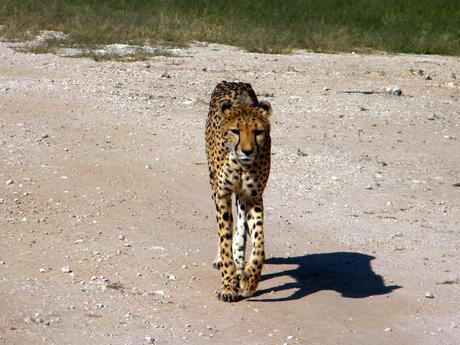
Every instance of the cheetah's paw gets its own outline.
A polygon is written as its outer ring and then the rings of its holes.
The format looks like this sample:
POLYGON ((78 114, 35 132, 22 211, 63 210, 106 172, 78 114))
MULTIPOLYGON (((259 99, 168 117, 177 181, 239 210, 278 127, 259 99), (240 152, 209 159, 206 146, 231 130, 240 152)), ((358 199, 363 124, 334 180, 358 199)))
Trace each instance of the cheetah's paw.
POLYGON ((239 300, 241 298, 240 297, 235 289, 230 287, 222 287, 220 291, 217 294, 218 298, 223 301, 228 302, 235 302, 239 300))

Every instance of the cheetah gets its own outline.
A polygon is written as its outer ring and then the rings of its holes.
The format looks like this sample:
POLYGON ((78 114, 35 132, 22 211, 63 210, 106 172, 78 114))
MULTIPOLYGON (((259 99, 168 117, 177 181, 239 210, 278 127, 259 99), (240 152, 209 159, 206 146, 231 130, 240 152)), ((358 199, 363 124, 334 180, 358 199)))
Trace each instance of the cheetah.
POLYGON ((246 83, 221 81, 214 89, 211 98, 205 133, 206 152, 213 200, 215 204, 219 238, 218 252, 213 266, 221 271, 222 280, 218 298, 223 301, 231 302, 250 297, 255 291, 259 282, 265 258, 263 224, 263 200, 262 195, 269 177, 271 148, 270 127, 269 119, 272 111, 270 103, 266 101, 259 102, 250 84, 246 83), (245 262, 246 235, 251 237, 252 249, 248 262, 245 262), (237 213, 236 230, 233 230, 232 199, 234 193, 237 213))

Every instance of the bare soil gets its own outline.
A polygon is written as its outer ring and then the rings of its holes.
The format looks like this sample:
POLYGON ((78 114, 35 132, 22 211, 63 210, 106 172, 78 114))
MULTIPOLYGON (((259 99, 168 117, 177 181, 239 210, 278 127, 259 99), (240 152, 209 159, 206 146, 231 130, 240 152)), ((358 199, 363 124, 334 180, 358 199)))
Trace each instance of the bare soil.
POLYGON ((459 344, 460 334, 460 86, 460 57, 401 55, 319 54, 300 52, 290 55, 252 54, 227 46, 200 44, 181 50, 178 57, 156 57, 146 62, 96 62, 90 59, 18 53, 3 41, 0 52, 0 344, 290 344, 459 344), (204 126, 210 93, 219 80, 249 81, 261 98, 272 102, 273 164, 265 198, 265 229, 267 261, 257 295, 237 303, 223 303, 215 297, 221 275, 211 267, 217 245, 217 233, 204 152, 204 126), (391 84, 401 87, 401 97, 384 91, 391 84))

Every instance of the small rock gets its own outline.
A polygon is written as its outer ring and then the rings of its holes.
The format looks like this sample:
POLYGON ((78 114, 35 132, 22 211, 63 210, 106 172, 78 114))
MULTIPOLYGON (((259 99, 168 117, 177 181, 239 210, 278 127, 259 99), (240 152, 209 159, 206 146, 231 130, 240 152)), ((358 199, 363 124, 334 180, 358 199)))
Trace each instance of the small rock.
POLYGON ((324 86, 323 91, 328 92, 326 91, 330 91, 330 88, 329 87, 325 87, 324 86))
POLYGON ((158 296, 163 297, 165 296, 165 291, 163 290, 158 290, 154 291, 154 294, 158 296))
POLYGON ((396 85, 391 85, 393 86, 389 86, 385 89, 387 93, 389 93, 395 95, 400 96, 402 95, 402 91, 400 87, 396 85))
POLYGON ((97 303, 95 307, 97 308, 95 309, 99 309, 104 308, 104 305, 101 303, 97 303))
POLYGON ((427 120, 433 121, 440 118, 439 117, 436 113, 433 113, 432 115, 427 118, 427 120))
POLYGON ((426 75, 425 78, 425 80, 432 80, 432 77, 430 75, 426 75))
POLYGON ((70 273, 72 272, 72 268, 71 270, 70 266, 63 266, 61 269, 62 272, 65 273, 70 273))
POLYGON ((184 101, 183 100, 182 104, 187 105, 194 105, 195 103, 195 101, 191 99, 188 99, 184 101))
POLYGON ((144 338, 147 343, 149 344, 153 344, 155 342, 155 338, 154 338, 150 336, 147 336, 144 338))
POLYGON ((125 238, 126 237, 122 234, 118 235, 118 237, 119 240, 124 240, 125 238))
POLYGON ((165 73, 164 71, 161 75, 162 78, 171 78, 170 74, 169 73, 165 71, 165 73))
POLYGON ((41 273, 45 273, 49 271, 45 268, 40 268, 39 271, 41 273))
POLYGON ((49 135, 45 133, 41 135, 41 138, 44 139, 49 137, 49 135))
POLYGON ((425 297, 431 299, 435 298, 434 297, 434 295, 430 292, 429 291, 425 293, 425 297))
POLYGON ((15 182, 11 179, 9 179, 6 181, 6 185, 10 185, 14 183, 15 182))
POLYGON ((147 62, 143 64, 145 65, 142 67, 146 68, 150 68, 152 66, 147 62))
POLYGON ((2 198, 0 198, 0 204, 3 204, 4 203, 4 199, 2 198))
POLYGON ((384 332, 392 332, 392 329, 388 327, 387 326, 384 330, 384 332))

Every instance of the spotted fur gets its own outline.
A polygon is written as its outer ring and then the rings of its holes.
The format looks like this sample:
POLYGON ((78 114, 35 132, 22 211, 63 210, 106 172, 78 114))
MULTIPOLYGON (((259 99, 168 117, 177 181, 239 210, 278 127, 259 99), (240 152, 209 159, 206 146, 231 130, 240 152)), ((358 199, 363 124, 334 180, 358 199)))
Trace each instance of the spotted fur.
POLYGON ((270 169, 270 152, 271 148, 270 125, 271 105, 267 102, 259 102, 250 84, 221 81, 212 92, 205 134, 206 147, 212 196, 215 203, 219 237, 219 249, 213 265, 220 270, 222 276, 221 287, 217 297, 224 301, 232 301, 251 296, 257 288, 265 259, 263 225, 263 202, 262 195, 266 185, 270 169), (245 262, 245 248, 247 234, 252 239, 252 248, 248 263, 245 262), (232 194, 235 195, 237 215, 236 230, 233 229, 232 194))

